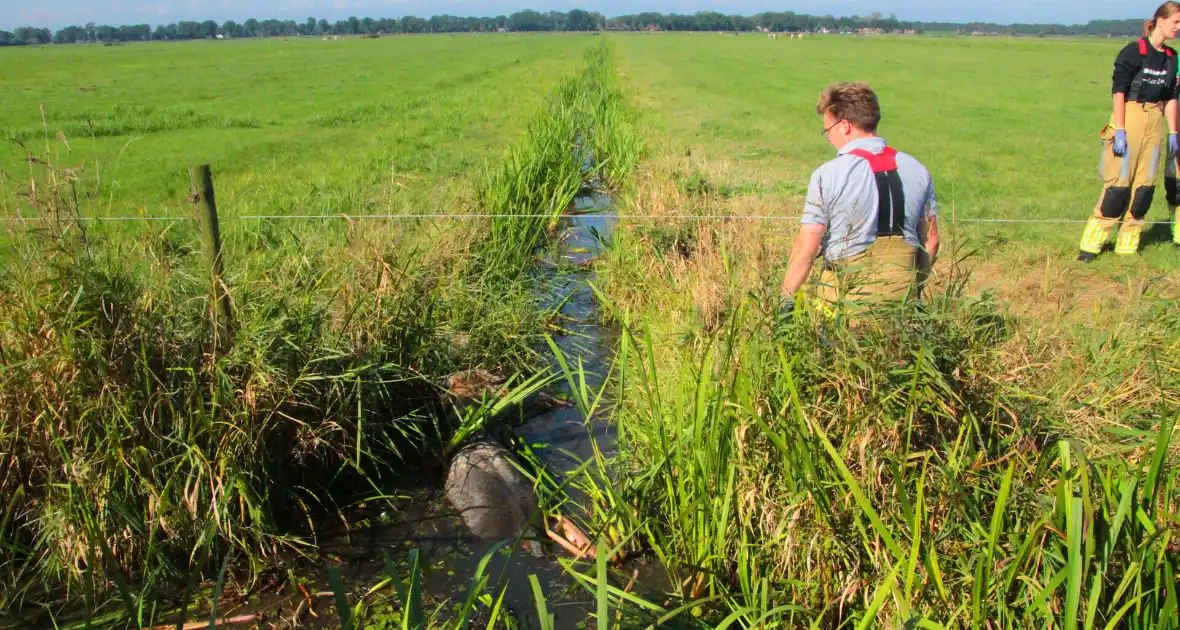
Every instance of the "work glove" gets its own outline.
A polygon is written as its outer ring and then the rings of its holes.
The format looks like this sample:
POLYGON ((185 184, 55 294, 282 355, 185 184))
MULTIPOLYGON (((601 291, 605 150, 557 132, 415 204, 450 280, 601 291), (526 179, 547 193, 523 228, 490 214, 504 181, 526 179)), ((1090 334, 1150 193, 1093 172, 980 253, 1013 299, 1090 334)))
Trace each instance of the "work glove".
POLYGON ((1112 149, 1113 154, 1118 157, 1125 157, 1128 149, 1126 130, 1118 129, 1115 133, 1112 149))
POLYGON ((1174 159, 1179 152, 1180 154, 1180 135, 1176 132, 1170 132, 1168 136, 1168 141, 1167 145, 1168 149, 1167 155, 1169 160, 1174 159))

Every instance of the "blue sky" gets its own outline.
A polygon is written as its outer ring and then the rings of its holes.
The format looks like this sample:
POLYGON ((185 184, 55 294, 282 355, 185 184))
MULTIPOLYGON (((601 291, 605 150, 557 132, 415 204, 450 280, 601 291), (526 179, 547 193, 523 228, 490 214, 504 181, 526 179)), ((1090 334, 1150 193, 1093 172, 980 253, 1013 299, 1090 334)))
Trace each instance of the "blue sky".
POLYGON ((751 14, 768 10, 841 15, 849 14, 894 13, 900 18, 913 20, 1083 23, 1092 19, 1149 17, 1160 0, 911 0, 644 0, 444 0, 432 2, 423 0, 0 0, 0 29, 29 24, 54 28, 90 21, 114 24, 149 23, 153 25, 187 19, 241 20, 249 17, 303 20, 309 15, 334 20, 354 15, 361 17, 398 17, 411 14, 426 17, 436 14, 473 15, 507 14, 520 9, 557 10, 580 8, 598 11, 608 16, 645 11, 691 13, 700 10, 713 10, 725 13, 751 14))

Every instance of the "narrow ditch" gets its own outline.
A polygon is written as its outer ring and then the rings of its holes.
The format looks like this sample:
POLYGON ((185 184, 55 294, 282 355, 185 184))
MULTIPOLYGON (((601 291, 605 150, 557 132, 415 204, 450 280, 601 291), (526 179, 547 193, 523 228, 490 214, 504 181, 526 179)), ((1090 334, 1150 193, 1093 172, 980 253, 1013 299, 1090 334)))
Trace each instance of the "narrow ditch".
MULTIPOLYGON (((411 570, 411 551, 418 553, 425 613, 429 616, 439 605, 440 622, 452 618, 468 596, 482 564, 489 581, 483 590, 494 598, 502 592, 505 612, 532 628, 540 627, 530 576, 536 576, 557 627, 573 627, 589 619, 596 606, 594 596, 566 572, 556 559, 570 555, 554 544, 543 544, 544 552, 540 557, 501 541, 482 540, 471 533, 439 485, 417 489, 394 515, 369 514, 352 533, 340 533, 319 545, 321 554, 339 560, 344 582, 356 596, 389 576, 386 555, 404 580, 411 570)), ((580 366, 588 390, 598 392, 605 384, 616 347, 617 331, 604 321, 591 285, 596 278, 592 264, 607 243, 614 219, 598 215, 612 206, 612 197, 591 192, 580 196, 558 220, 555 237, 540 250, 543 255, 533 271, 540 308, 553 312, 557 332, 550 338, 568 362, 580 366)), ((536 415, 510 432, 529 445, 553 478, 561 480, 599 452, 609 458, 615 453, 614 427, 600 414, 588 419, 576 405, 567 405, 536 415)), ((400 628, 401 604, 383 596, 364 612, 364 629, 400 628)), ((576 395, 563 377, 546 390, 554 399, 569 400, 576 395)), ((336 614, 320 611, 321 621, 304 617, 301 621, 308 627, 334 627, 336 614)), ((486 601, 470 619, 480 628, 489 620, 486 601)), ((562 373, 557 357, 546 347, 544 351, 553 374, 562 373)))

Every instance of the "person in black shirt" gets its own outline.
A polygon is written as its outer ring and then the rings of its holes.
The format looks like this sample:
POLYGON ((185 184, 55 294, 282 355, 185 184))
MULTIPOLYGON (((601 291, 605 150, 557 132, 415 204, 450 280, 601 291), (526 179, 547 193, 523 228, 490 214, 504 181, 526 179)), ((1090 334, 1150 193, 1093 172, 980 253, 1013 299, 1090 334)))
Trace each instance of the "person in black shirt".
MULTIPOLYGON (((1170 164, 1180 150, 1180 137, 1177 132, 1178 59, 1175 51, 1163 43, 1180 32, 1180 2, 1165 2, 1144 25, 1144 37, 1126 46, 1116 58, 1112 79, 1113 111, 1109 124, 1101 131, 1104 144, 1100 170, 1104 183, 1103 193, 1083 233, 1078 261, 1092 262, 1101 251, 1113 226, 1122 220, 1115 248, 1116 254, 1132 255, 1137 253, 1145 216, 1152 202, 1164 139, 1163 124, 1167 120, 1167 157, 1170 164), (1123 220, 1128 210, 1131 216, 1123 220)), ((1176 181, 1173 176, 1169 189, 1174 189, 1176 181)), ((1169 193, 1169 202, 1176 196, 1169 193)))

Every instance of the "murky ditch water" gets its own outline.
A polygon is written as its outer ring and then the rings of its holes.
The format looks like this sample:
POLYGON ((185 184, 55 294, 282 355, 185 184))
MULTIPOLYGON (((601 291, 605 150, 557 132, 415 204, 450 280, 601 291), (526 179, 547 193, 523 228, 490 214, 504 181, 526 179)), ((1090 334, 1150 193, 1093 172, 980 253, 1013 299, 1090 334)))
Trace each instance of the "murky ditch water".
MULTIPOLYGON (((589 195, 577 198, 570 212, 560 220, 554 242, 536 270, 541 308, 555 309, 561 334, 553 336, 554 343, 572 366, 581 363, 589 390, 597 392, 607 378, 616 345, 616 331, 601 321, 599 305, 590 285, 595 279, 592 262, 601 252, 613 226, 611 220, 595 215, 610 207, 610 197, 589 195)), ((502 577, 506 580, 505 603, 517 619, 536 629, 535 599, 527 577, 536 575, 546 595, 548 610, 555 615, 558 628, 573 628, 594 610, 594 597, 563 571, 555 556, 565 553, 554 546, 547 546, 547 555, 539 558, 521 550, 509 555, 495 554, 487 570, 493 585, 502 577)), ((433 491, 427 511, 435 518, 421 518, 411 541, 402 541, 402 545, 419 547, 427 561, 438 563, 428 576, 424 591, 440 596, 463 600, 479 563, 495 544, 472 537, 438 489, 433 491)), ((595 446, 608 457, 614 455, 615 443, 612 425, 604 419, 587 419, 575 405, 536 415, 513 432, 530 445, 553 477, 559 480, 594 456, 595 446)), ((558 399, 573 399, 567 380, 561 378, 548 389, 558 399)), ((561 373, 558 363, 546 346, 543 350, 554 373, 561 373)))
MULTIPOLYGON (((577 369, 579 360, 585 373, 587 389, 595 393, 603 386, 617 343, 617 331, 602 322, 599 305, 591 287, 596 278, 592 266, 613 229, 613 220, 597 215, 611 207, 611 199, 605 196, 587 195, 576 199, 571 212, 560 220, 557 244, 553 256, 541 266, 542 306, 552 309, 559 306, 560 326, 564 333, 553 338, 555 343, 571 367, 577 369)), ((559 476, 574 469, 594 455, 594 442, 608 458, 614 454, 615 443, 612 424, 597 418, 586 419, 577 407, 569 407, 555 410, 532 419, 515 432, 532 444, 546 444, 538 453, 550 470, 559 476)), ((571 398, 567 381, 562 379, 552 389, 556 397, 571 398)), ((556 358, 550 355, 550 367, 556 373, 561 373, 556 358)))

